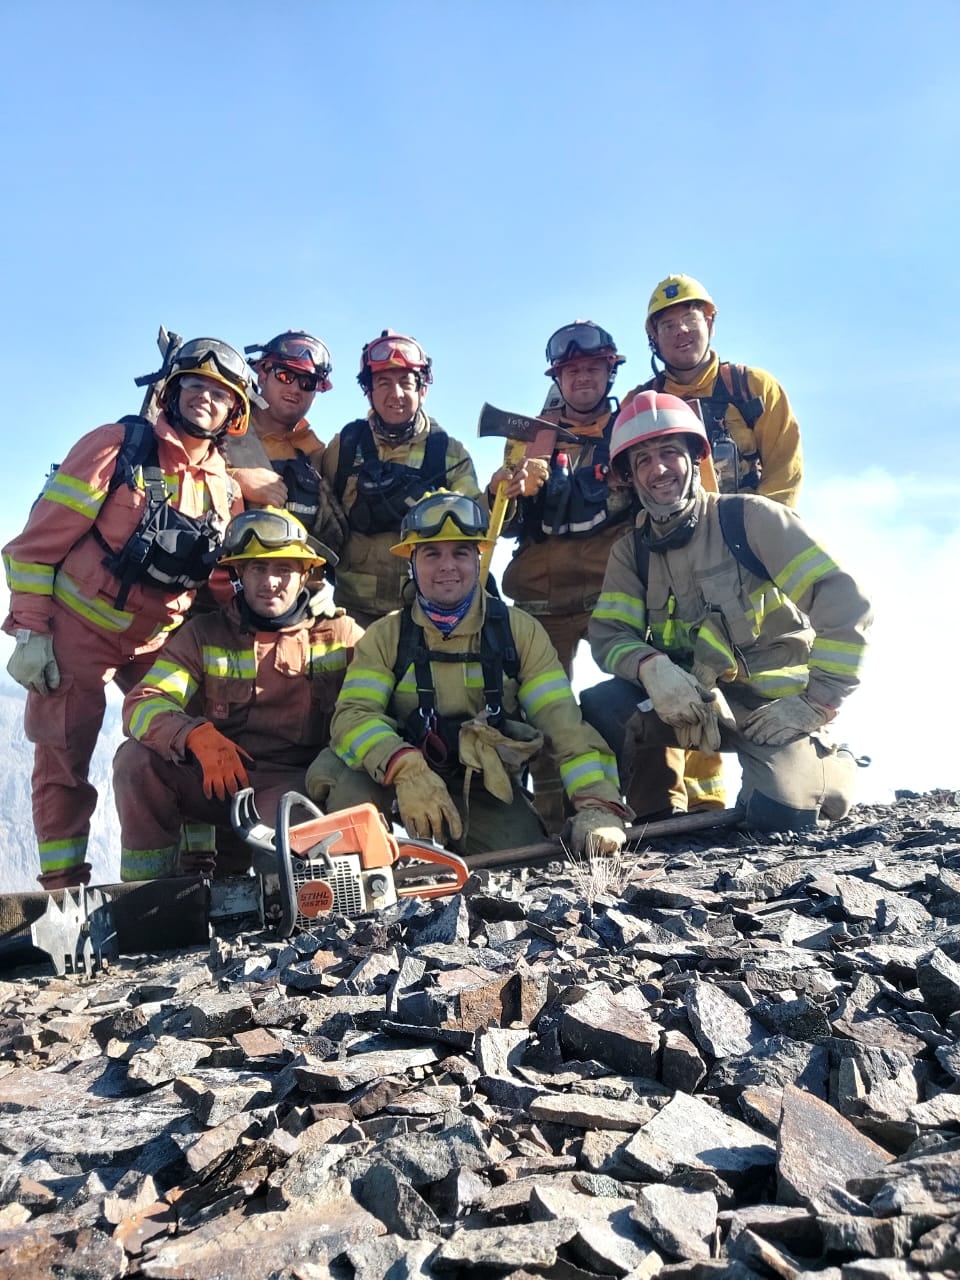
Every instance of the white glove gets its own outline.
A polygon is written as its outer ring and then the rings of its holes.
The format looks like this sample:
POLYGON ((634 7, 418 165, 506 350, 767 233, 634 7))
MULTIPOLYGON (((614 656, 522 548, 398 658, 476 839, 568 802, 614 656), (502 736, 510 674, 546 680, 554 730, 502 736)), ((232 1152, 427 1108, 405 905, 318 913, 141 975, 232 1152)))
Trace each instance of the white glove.
POLYGON ((7 666, 8 673, 21 686, 40 695, 46 695, 58 689, 60 684, 60 672, 54 653, 52 636, 33 632, 26 629, 19 629, 16 634, 16 646, 7 666))
POLYGON ((325 580, 321 585, 311 592, 308 607, 310 613, 313 617, 332 619, 343 613, 336 605, 334 601, 334 589, 332 584, 325 580))
POLYGON ((571 853, 575 856, 612 856, 619 852, 627 839, 623 820, 612 811, 597 805, 588 805, 578 811, 572 819, 568 840, 571 853))
POLYGON ((793 695, 770 701, 751 712, 742 723, 741 730, 745 737, 759 745, 782 746, 816 730, 833 717, 832 710, 813 703, 802 695, 793 695))
POLYGON ((715 691, 707 689, 697 680, 661 653, 640 663, 637 679, 642 683, 659 718, 675 729, 679 745, 685 749, 716 751, 720 748, 720 733, 715 691))

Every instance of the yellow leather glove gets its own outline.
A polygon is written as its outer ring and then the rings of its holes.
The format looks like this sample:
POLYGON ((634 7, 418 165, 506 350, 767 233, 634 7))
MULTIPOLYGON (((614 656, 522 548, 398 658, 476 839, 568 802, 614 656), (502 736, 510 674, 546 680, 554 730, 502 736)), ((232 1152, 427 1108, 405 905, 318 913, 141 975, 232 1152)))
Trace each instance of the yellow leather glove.
POLYGON ((571 853, 576 856, 614 856, 623 846, 626 840, 624 821, 611 810, 597 805, 587 805, 576 813, 571 823, 568 841, 571 853))
POLYGON ((674 663, 663 653, 643 660, 639 665, 637 678, 642 683, 659 718, 675 730, 678 743, 682 748, 715 751, 720 748, 720 733, 714 691, 706 688, 693 676, 674 663))
POLYGON ((460 838, 463 832, 462 821, 444 782, 429 766, 420 751, 410 749, 398 753, 390 763, 385 778, 386 785, 394 785, 402 823, 409 835, 415 838, 432 839, 438 844, 444 844, 446 827, 452 840, 460 838))
POLYGON ((19 629, 16 634, 16 646, 7 666, 8 673, 21 686, 40 695, 45 695, 58 689, 60 684, 60 672, 54 653, 52 635, 33 632, 27 629, 19 629))

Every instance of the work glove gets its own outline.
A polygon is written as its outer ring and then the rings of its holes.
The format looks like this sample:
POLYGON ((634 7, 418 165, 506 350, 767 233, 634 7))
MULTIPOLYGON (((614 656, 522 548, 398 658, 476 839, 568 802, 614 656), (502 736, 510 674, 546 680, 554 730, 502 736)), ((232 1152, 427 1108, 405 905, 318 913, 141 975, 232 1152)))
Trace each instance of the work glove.
POLYGON ((16 646, 7 665, 8 674, 21 686, 40 695, 47 695, 60 687, 60 672, 54 653, 52 636, 19 628, 16 634, 16 646))
POLYGON ((804 695, 792 695, 767 702, 750 713, 740 727, 745 737, 758 745, 779 746, 785 745, 820 728, 834 716, 832 709, 815 704, 804 695))
POLYGON ((512 776, 518 776, 530 760, 542 750, 544 743, 543 735, 525 722, 505 719, 500 730, 489 724, 488 712, 484 710, 460 726, 458 741, 458 753, 462 765, 482 775, 485 789, 496 798, 508 804, 513 800, 512 776))
POLYGON ((344 611, 336 606, 334 599, 334 592, 333 585, 325 579, 320 586, 310 592, 308 607, 310 613, 313 617, 320 618, 333 619, 342 615, 344 611))
POLYGON ((431 839, 442 845, 445 841, 444 826, 453 840, 462 837, 462 821, 444 782, 429 766, 421 753, 413 749, 400 752, 391 762, 385 778, 386 784, 394 786, 402 823, 409 835, 415 838, 431 839))
POLYGON ((252 757, 219 731, 209 722, 203 722, 192 730, 186 737, 185 744, 199 764, 202 770, 204 795, 209 799, 215 795, 221 802, 250 784, 243 760, 252 761, 252 757))
POLYGON ((566 842, 573 856, 612 856, 620 851, 627 839, 623 820, 610 809, 597 805, 586 805, 576 813, 571 822, 566 842))
POLYGON ((686 750, 718 751, 720 746, 720 732, 715 690, 709 689, 661 653, 640 662, 637 679, 642 683, 659 718, 675 730, 678 744, 686 750))
POLYGON ((349 535, 349 523, 344 510, 326 479, 320 477, 318 497, 319 505, 311 534, 337 555, 341 553, 349 535))

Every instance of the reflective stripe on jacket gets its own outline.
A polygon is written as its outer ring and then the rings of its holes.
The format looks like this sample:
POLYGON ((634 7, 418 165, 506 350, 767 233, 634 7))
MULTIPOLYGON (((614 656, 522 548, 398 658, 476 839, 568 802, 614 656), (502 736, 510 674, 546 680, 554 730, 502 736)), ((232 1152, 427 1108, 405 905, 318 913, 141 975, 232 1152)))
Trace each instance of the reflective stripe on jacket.
MULTIPOLYGON (((126 647, 148 643, 178 625, 196 594, 190 590, 168 595, 161 589, 133 584, 123 610, 114 607, 119 580, 102 565, 107 552, 92 533, 93 526, 110 547, 120 549, 137 527, 146 503, 145 490, 122 484, 109 491, 117 456, 125 435, 122 423, 100 427, 81 438, 50 478, 32 510, 24 530, 4 548, 3 555, 11 599, 10 612, 2 628, 9 633, 23 627, 42 633, 50 632, 50 602, 53 597, 95 629, 123 635, 126 647)), ((213 509, 225 525, 233 513, 242 509, 242 501, 227 478, 224 459, 215 447, 199 462, 191 462, 178 435, 162 415, 155 426, 159 460, 173 507, 196 518, 213 509)))
POLYGON ((723 540, 717 510, 718 496, 700 492, 698 522, 688 545, 650 555, 646 591, 637 575, 633 538, 626 538, 613 547, 602 592, 589 625, 593 656, 602 669, 636 683, 639 660, 661 651, 687 670, 695 663, 759 698, 775 698, 808 690, 814 701, 835 709, 857 685, 871 619, 871 607, 856 582, 811 537, 797 516, 784 506, 759 497, 745 497, 745 527, 749 544, 767 569, 771 579, 759 577, 740 565, 723 540))
MULTIPOLYGON (((391 554, 389 548, 399 540, 399 521, 396 531, 369 535, 351 530, 336 570, 336 602, 346 609, 381 615, 396 609, 402 604, 402 587, 408 579, 408 561, 391 554)), ((477 499, 486 505, 479 489, 473 464, 464 446, 450 437, 446 455, 446 478, 439 480, 436 485, 477 499)), ((425 438, 429 431, 425 430, 408 441, 393 447, 374 437, 380 460, 418 468, 423 460, 425 438)), ((332 486, 336 480, 341 437, 339 432, 325 449, 322 461, 321 474, 332 486)), ((347 514, 357 499, 356 477, 349 475, 346 482, 341 502, 347 514)))
POLYGON ((278 632, 253 632, 243 624, 235 602, 222 613, 194 616, 170 639, 143 682, 127 695, 123 709, 125 732, 169 760, 184 761, 186 736, 198 725, 207 720, 255 759, 299 766, 309 764, 320 749, 328 745, 333 708, 355 645, 363 631, 346 615, 331 619, 309 617, 278 632))
MULTIPOLYGON (((600 736, 585 723, 546 632, 536 620, 511 607, 510 624, 519 659, 519 682, 505 677, 503 704, 506 717, 519 718, 518 712, 544 735, 547 749, 557 758, 566 793, 573 801, 591 796, 617 803, 621 800, 615 760, 600 736)), ((413 666, 395 683, 393 671, 400 639, 400 612, 395 612, 373 623, 359 642, 343 686, 332 725, 332 747, 350 767, 365 769, 375 781, 382 782, 391 758, 407 744, 397 729, 418 705, 413 666)), ((481 711, 485 704, 480 662, 442 662, 431 663, 438 714, 450 718, 472 717, 481 711)), ((448 653, 479 653, 485 596, 479 596, 446 640, 417 604, 413 604, 413 619, 423 630, 427 648, 448 653)))

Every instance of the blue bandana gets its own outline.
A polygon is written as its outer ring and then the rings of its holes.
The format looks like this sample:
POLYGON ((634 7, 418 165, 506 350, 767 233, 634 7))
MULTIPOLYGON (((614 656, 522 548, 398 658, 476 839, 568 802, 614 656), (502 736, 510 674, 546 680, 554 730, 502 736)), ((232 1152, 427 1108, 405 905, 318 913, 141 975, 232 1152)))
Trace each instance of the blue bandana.
POLYGON ((463 618, 469 609, 477 590, 476 583, 467 598, 453 610, 445 609, 430 603, 418 590, 417 599, 424 613, 442 634, 446 638, 463 618))

